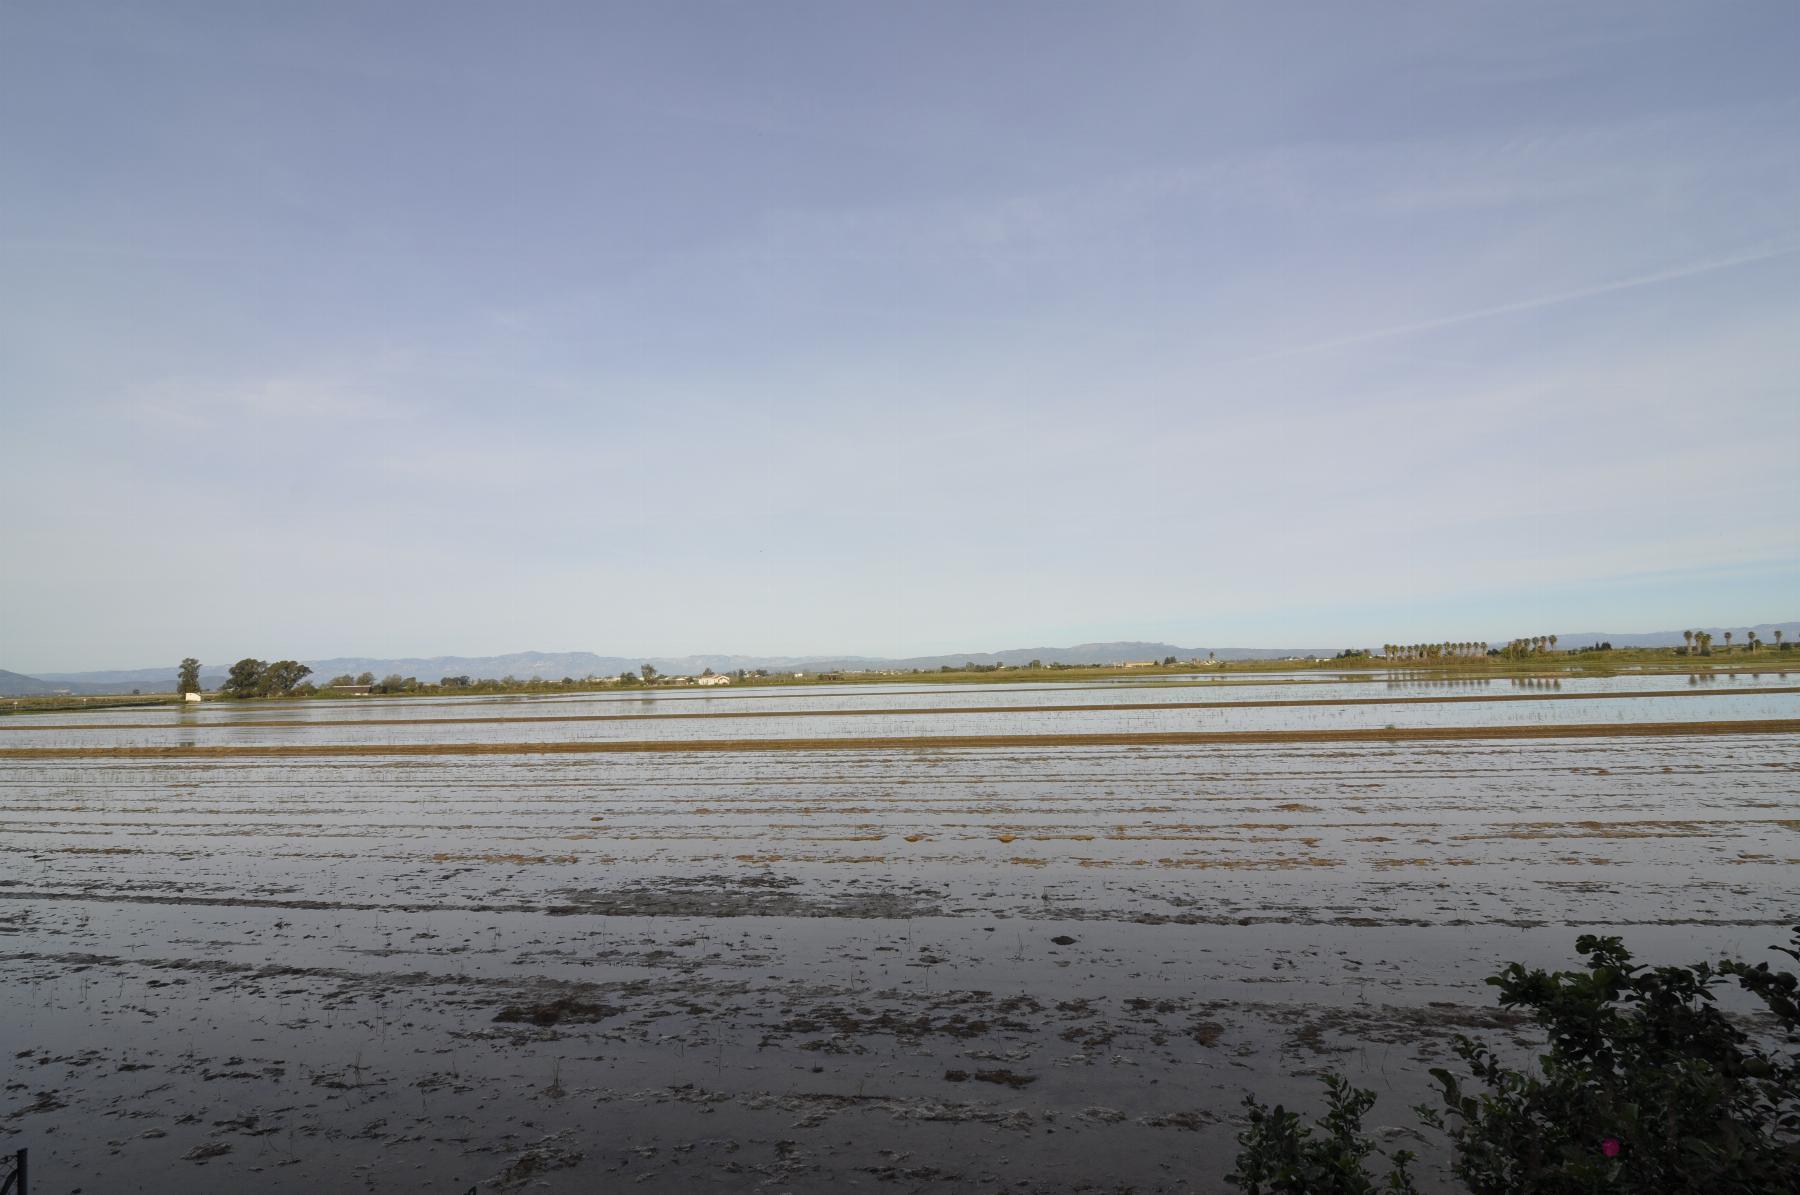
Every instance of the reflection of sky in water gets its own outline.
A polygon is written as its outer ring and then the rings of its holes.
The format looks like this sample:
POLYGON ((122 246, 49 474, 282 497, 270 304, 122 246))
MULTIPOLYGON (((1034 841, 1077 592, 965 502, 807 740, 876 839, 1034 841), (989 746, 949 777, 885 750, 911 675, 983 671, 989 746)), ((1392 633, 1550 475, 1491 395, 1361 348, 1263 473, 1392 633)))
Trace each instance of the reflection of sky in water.
MULTIPOLYGON (((886 695, 882 707, 915 707, 920 713, 798 717, 660 718, 591 722, 502 720, 467 724, 349 725, 234 726, 234 719, 201 717, 125 729, 9 731, 0 744, 19 746, 437 743, 674 740, 1300 730, 1322 731, 1400 727, 1530 726, 1651 722, 1722 721, 1800 717, 1800 694, 1760 693, 1744 683, 1733 693, 1705 690, 1694 696, 1397 704, 1159 710, 1158 704, 1193 699, 1191 689, 1157 690, 1145 696, 1142 709, 962 714, 932 712, 946 694, 886 695)), ((760 713, 770 708, 741 700, 727 707, 760 713)), ((405 701, 381 703, 382 712, 395 712, 405 701)), ((1610 692, 1628 692, 1631 688, 1609 680, 1610 692)), ((817 699, 800 708, 834 708, 817 699)), ((967 702, 971 694, 963 691, 952 705, 967 702)), ((1056 694, 1057 704, 1079 694, 1056 694)), ((1494 691, 1516 692, 1500 681, 1494 691)), ((1373 696, 1365 685, 1356 696, 1373 696)), ((577 712, 560 704, 557 713, 577 712)))
MULTIPOLYGON (((1255 681, 1215 679, 1201 684, 1123 684, 1050 686, 1035 684, 798 686, 764 691, 701 691, 690 688, 578 696, 366 699, 275 703, 210 702, 198 710, 163 708, 48 712, 0 719, 0 743, 26 739, 20 731, 36 724, 76 726, 85 723, 153 727, 221 727, 244 721, 334 722, 358 719, 507 718, 902 708, 1141 704, 1149 708, 1169 703, 1350 700, 1395 697, 1608 693, 1655 691, 1724 692, 1800 684, 1800 670, 1710 676, 1634 675, 1607 677, 1433 679, 1415 674, 1379 674, 1352 681, 1270 680, 1265 673, 1255 681)), ((1417 721, 1414 715, 1430 706, 1383 706, 1405 716, 1380 719, 1374 725, 1512 724, 1483 718, 1445 723, 1417 721)), ((1768 712, 1714 715, 1678 713, 1640 716, 1631 720, 1688 720, 1709 717, 1778 717, 1790 714, 1768 712)), ((1470 704, 1473 709, 1497 710, 1509 703, 1470 704)), ((1557 717, 1563 721, 1607 721, 1613 718, 1557 717)))

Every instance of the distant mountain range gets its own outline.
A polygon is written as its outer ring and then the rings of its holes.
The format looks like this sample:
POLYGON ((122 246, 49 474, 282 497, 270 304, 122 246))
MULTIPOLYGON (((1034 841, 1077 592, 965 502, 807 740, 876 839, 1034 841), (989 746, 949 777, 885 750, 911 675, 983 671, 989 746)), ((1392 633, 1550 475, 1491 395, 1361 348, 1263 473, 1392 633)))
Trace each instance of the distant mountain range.
MULTIPOLYGON (((445 675, 558 679, 565 677, 613 676, 648 663, 664 674, 757 670, 814 672, 898 669, 935 669, 967 663, 1022 665, 1031 662, 1101 665, 1147 660, 1203 658, 1211 654, 1224 661, 1336 654, 1340 647, 1231 648, 1185 647, 1161 642, 1121 641, 897 658, 857 656, 759 656, 719 654, 676 656, 604 656, 586 652, 527 652, 481 657, 378 658, 346 657, 307 661, 319 682, 344 674, 402 675, 433 682, 445 675)), ((173 663, 166 668, 102 671, 42 673, 32 677, 0 669, 0 695, 15 696, 59 693, 103 693, 172 691, 176 670, 173 663)), ((1598 632, 1558 634, 1558 647, 1566 650, 1606 641, 1617 647, 1674 646, 1684 642, 1680 630, 1643 634, 1598 632)), ((1800 621, 1729 628, 1740 644, 1747 630, 1754 630, 1766 644, 1778 628, 1789 641, 1800 640, 1800 621)), ((210 689, 226 677, 228 664, 202 667, 201 680, 210 689)), ((1710 627, 1717 644, 1722 645, 1725 627, 1710 627)))
POLYGON ((133 682, 53 680, 25 675, 0 669, 0 696, 44 696, 62 694, 115 694, 140 688, 150 692, 174 690, 174 669, 145 670, 154 674, 157 679, 152 682, 133 682))

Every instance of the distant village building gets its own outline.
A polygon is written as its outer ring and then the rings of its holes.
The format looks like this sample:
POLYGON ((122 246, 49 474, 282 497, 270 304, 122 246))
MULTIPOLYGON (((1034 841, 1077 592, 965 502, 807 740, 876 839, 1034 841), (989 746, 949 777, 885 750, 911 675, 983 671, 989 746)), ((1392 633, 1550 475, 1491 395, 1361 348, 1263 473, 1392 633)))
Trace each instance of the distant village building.
POLYGON ((202 695, 197 692, 189 692, 184 695, 184 702, 197 703, 204 701, 202 695))
POLYGON ((1151 660, 1144 660, 1140 661, 1124 661, 1121 666, 1128 668, 1151 667, 1156 667, 1159 661, 1151 660))
POLYGON ((700 677, 696 683, 703 686, 729 685, 733 682, 728 675, 720 674, 714 674, 700 677))

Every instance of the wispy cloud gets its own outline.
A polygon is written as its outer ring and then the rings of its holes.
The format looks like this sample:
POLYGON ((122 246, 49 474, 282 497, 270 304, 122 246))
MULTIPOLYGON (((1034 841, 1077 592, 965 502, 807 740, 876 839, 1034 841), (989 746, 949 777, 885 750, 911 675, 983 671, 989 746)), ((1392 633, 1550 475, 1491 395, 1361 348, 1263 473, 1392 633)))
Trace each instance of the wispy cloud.
POLYGON ((1650 287, 1800 254, 1800 245, 1788 245, 1743 252, 1630 277, 1403 324, 1365 330, 1308 344, 1279 349, 1239 359, 1244 363, 1296 357, 1407 336, 1473 322, 1587 300, 1615 293, 1650 287))

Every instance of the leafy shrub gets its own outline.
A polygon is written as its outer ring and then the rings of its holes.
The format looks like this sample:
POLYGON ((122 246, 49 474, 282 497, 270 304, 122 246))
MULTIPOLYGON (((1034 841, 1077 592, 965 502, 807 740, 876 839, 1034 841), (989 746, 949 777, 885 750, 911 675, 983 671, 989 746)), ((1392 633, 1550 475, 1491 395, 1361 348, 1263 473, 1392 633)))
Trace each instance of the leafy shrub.
MULTIPOLYGON (((1427 1122, 1447 1131, 1456 1149, 1454 1172, 1477 1195, 1505 1192, 1668 1191, 1792 1192, 1800 1188, 1800 1014, 1797 976, 1739 962, 1656 967, 1634 965, 1620 938, 1583 936, 1575 948, 1586 960, 1586 971, 1547 973, 1513 964, 1487 981, 1500 989, 1500 1005, 1528 1009, 1549 1038, 1535 1074, 1508 1069, 1482 1044, 1459 1037, 1456 1052, 1487 1091, 1473 1096, 1445 1069, 1432 1071, 1442 1089, 1445 1111, 1420 1110, 1427 1122), (1715 1006, 1715 990, 1734 978, 1772 1016, 1780 1044, 1771 1049, 1754 1040, 1715 1006)), ((1792 948, 1778 948, 1800 960, 1799 928, 1792 948)))
POLYGON ((1299 1116, 1279 1105, 1270 1108, 1247 1096, 1248 1126, 1237 1138, 1240 1146, 1236 1169, 1226 1180, 1254 1195, 1371 1195, 1377 1191, 1415 1192, 1407 1168, 1414 1155, 1404 1149, 1393 1154, 1390 1172, 1379 1182, 1367 1173, 1366 1160, 1377 1151, 1361 1129, 1361 1117, 1376 1102, 1374 1092, 1354 1088, 1340 1075, 1326 1074, 1327 1114, 1314 1124, 1323 1134, 1314 1138, 1312 1129, 1301 1126, 1299 1116))
MULTIPOLYGON (((1585 935, 1575 945, 1587 969, 1552 973, 1511 964, 1486 982, 1498 988, 1501 1006, 1527 1010, 1547 1035, 1548 1048, 1531 1072, 1508 1068, 1482 1043, 1459 1036, 1455 1050, 1483 1090, 1468 1094, 1463 1081, 1441 1067, 1432 1071, 1441 1089, 1444 1108, 1419 1107, 1421 1120, 1447 1134, 1454 1148, 1452 1172, 1475 1195, 1579 1195, 1591 1192, 1712 1192, 1742 1195, 1800 1191, 1800 977, 1740 961, 1657 967, 1634 965, 1620 938, 1585 935), (1769 1032, 1756 1039, 1716 1007, 1716 990, 1733 982, 1761 1005, 1769 1032)), ((1294 1114, 1246 1100, 1251 1113, 1231 1182, 1254 1194, 1412 1191, 1403 1150, 1380 1187, 1365 1169, 1373 1148, 1359 1123, 1375 1097, 1329 1074, 1323 1137, 1313 1139, 1294 1114)), ((1791 946, 1776 949, 1800 962, 1800 926, 1791 946)))

